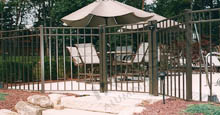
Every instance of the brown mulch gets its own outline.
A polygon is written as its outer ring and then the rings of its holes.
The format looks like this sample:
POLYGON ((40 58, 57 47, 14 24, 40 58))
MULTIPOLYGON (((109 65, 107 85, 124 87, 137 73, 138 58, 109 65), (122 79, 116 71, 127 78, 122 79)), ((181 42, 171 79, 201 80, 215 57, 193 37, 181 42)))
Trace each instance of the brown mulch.
MULTIPOLYGON (((36 92, 29 91, 13 90, 4 90, 0 89, 0 93, 8 94, 8 95, 4 97, 7 99, 3 100, 0 100, 0 109, 8 109, 14 111, 15 111, 14 107, 18 101, 27 101, 27 98, 32 95, 43 95, 48 96, 49 93, 47 93, 43 94, 39 92, 34 91, 36 92)), ((74 94, 64 93, 64 95, 71 96, 78 96, 74 94)))
POLYGON ((18 101, 26 101, 29 96, 38 94, 41 95, 49 95, 47 94, 43 94, 39 92, 31 92, 16 90, 4 90, 0 89, 0 93, 8 94, 6 97, 5 95, 6 99, 4 100, 0 100, 0 109, 8 109, 14 111, 14 107, 18 101))
MULTIPOLYGON (((180 99, 168 98, 170 99, 166 99, 165 104, 163 104, 163 101, 159 101, 153 104, 150 104, 147 102, 146 101, 142 102, 141 106, 144 106, 145 108, 143 112, 139 114, 134 114, 137 115, 187 115, 187 113, 184 113, 183 110, 187 108, 187 106, 194 104, 201 104, 202 102, 189 101, 185 101, 180 99)), ((198 115, 203 115, 201 114, 195 114, 198 115)), ((195 115, 194 113, 193 115, 195 115)))

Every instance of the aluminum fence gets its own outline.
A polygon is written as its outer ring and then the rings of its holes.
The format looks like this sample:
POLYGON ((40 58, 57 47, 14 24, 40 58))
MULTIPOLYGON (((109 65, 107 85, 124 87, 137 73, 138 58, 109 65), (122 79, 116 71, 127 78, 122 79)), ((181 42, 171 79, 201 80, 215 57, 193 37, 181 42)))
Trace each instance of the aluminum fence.
POLYGON ((147 23, 111 26, 89 27, 76 28, 72 27, 42 27, 22 30, 0 31, 0 64, 0 80, 4 88, 15 89, 49 91, 99 91, 103 92, 110 91, 143 92, 148 92, 154 95, 162 94, 162 83, 165 83, 165 91, 166 95, 187 100, 212 101, 220 98, 219 89, 219 73, 218 56, 220 51, 219 40, 219 9, 209 9, 196 11, 186 10, 184 13, 169 19, 158 21, 150 21, 147 23), (159 76, 162 71, 167 74, 164 82, 159 76))
MULTIPOLYGON (((217 56, 219 51, 218 47, 219 45, 219 9, 211 9, 207 10, 203 10, 195 11, 188 10, 184 13, 178 16, 165 20, 161 21, 157 23, 157 42, 158 46, 161 50, 160 55, 161 61, 158 65, 158 70, 161 72, 166 72, 167 76, 165 80, 165 90, 166 95, 189 100, 208 101, 213 101, 218 102, 218 98, 220 98, 219 87, 215 84, 219 78, 218 63, 219 61, 217 56)), ((160 85, 160 92, 162 92, 162 85, 160 85)), ((161 81, 159 84, 163 83, 161 81)))
POLYGON ((40 67, 40 35, 39 37, 40 32, 39 28, 35 28, 35 29, 22 30, 6 31, 1 31, 1 40, 0 38, 1 48, 0 52, 1 54, 0 61, 1 65, 0 70, 1 75, 0 80, 4 85, 5 88, 21 89, 36 90, 40 90, 41 85, 40 84, 40 67))

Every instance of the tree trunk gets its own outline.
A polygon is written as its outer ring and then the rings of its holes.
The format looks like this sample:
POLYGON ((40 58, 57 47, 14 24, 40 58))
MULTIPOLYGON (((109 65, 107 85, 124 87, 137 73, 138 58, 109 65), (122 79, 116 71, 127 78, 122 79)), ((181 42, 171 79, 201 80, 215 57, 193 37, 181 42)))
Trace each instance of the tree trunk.
POLYGON ((142 0, 142 10, 146 9, 144 8, 145 2, 145 1, 146 0, 142 0))

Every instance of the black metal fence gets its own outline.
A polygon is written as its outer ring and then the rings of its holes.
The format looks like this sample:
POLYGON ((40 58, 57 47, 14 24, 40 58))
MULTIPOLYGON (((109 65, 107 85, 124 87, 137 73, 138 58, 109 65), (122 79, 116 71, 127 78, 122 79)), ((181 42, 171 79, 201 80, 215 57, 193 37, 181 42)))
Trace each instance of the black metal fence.
MULTIPOLYGON (((157 38, 158 46, 161 50, 160 55, 161 60, 158 64, 158 71, 166 71, 167 75, 165 82, 166 95, 180 98, 185 99, 203 101, 213 101, 218 102, 218 98, 220 98, 219 90, 219 86, 216 85, 219 78, 218 64, 219 60, 217 55, 219 55, 219 20, 220 22, 219 14, 220 9, 211 9, 207 10, 192 11, 188 10, 185 13, 170 19, 164 20, 157 23, 157 38)), ((162 92, 162 85, 160 80, 160 88, 159 92, 162 92)))
POLYGON ((93 91, 97 90, 102 92, 109 91, 146 92, 155 95, 161 94, 162 90, 162 80, 158 77, 158 73, 163 72, 167 73, 165 81, 165 91, 166 95, 189 100, 207 101, 208 98, 213 99, 220 96, 218 83, 219 79, 219 75, 218 56, 220 51, 219 40, 219 9, 213 9, 209 10, 192 11, 188 10, 184 13, 172 18, 160 21, 151 21, 147 23, 114 26, 86 27, 81 28, 67 27, 42 27, 24 30, 1 31, 0 36, 0 55, 1 53, 0 62, 1 63, 0 70, 0 79, 4 84, 4 88, 15 89, 50 91, 93 91))
POLYGON ((46 81, 51 82, 45 84, 46 90, 99 90, 99 85, 97 85, 100 80, 100 72, 99 70, 100 58, 98 57, 100 48, 99 47, 100 36, 99 35, 100 32, 99 28, 83 28, 61 27, 43 27, 44 33, 44 55, 45 77, 46 81))
POLYGON ((39 73, 40 63, 40 35, 39 37, 40 32, 39 28, 35 28, 35 29, 7 31, 1 31, 1 37, 0 42, 1 46, 0 55, 1 53, 0 62, 0 72, 1 74, 0 81, 4 83, 4 87, 6 88, 21 89, 25 89, 40 90, 40 78, 41 78, 39 73))

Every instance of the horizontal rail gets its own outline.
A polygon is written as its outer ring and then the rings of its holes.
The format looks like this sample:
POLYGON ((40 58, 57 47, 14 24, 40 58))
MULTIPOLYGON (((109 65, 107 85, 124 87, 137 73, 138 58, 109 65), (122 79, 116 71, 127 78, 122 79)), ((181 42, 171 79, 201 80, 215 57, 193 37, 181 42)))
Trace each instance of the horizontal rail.
POLYGON ((144 31, 135 31, 121 32, 116 32, 110 33, 106 33, 106 35, 116 35, 119 34, 117 35, 123 34, 127 34, 138 33, 149 32, 151 30, 146 30, 144 31))
POLYGON ((35 37, 39 37, 39 35, 37 34, 35 35, 31 35, 19 36, 6 37, 4 37, 0 38, 1 39, 9 39, 22 38, 35 37))
POLYGON ((46 36, 99 36, 99 34, 43 34, 46 36))
POLYGON ((192 21, 192 23, 203 23, 212 22, 216 22, 220 21, 220 19, 211 19, 207 20, 202 20, 196 21, 192 21))
POLYGON ((32 28, 30 29, 20 29, 12 30, 2 31, 0 31, 4 33, 15 32, 27 31, 31 32, 36 32, 37 29, 39 33, 41 31, 37 28, 32 28), (34 31, 34 30, 35 30, 36 31, 34 31))
POLYGON ((99 29, 99 27, 42 27, 45 29, 99 29))
POLYGON ((214 9, 210 9, 198 10, 192 11, 192 13, 200 13, 207 12, 216 11, 220 10, 220 8, 216 8, 214 9))

